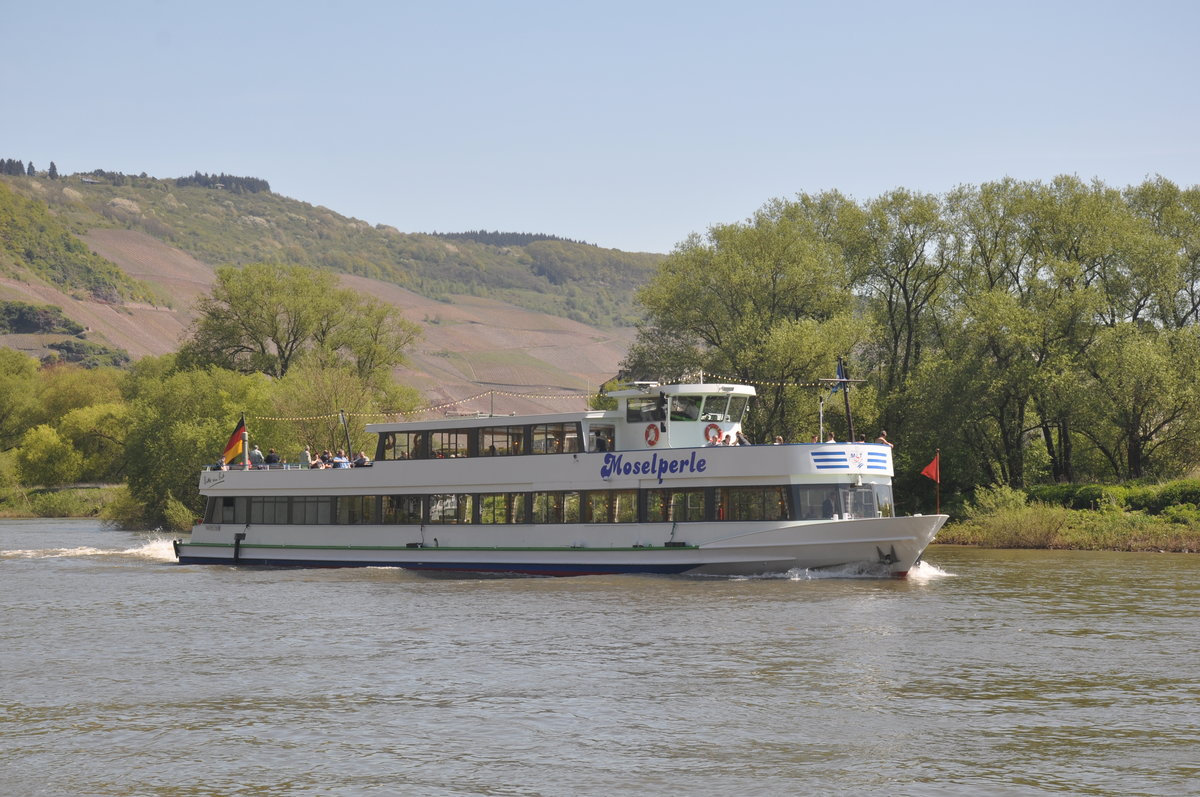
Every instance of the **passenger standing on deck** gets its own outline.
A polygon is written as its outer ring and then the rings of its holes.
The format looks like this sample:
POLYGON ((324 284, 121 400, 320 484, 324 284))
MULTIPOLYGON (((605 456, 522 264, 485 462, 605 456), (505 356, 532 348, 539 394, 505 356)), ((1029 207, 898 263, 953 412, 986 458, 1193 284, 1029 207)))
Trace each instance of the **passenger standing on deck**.
POLYGON ((893 444, 887 439, 887 434, 886 430, 881 430, 878 437, 875 442, 886 445, 893 448, 893 444))
POLYGON ((264 457, 258 445, 254 445, 248 456, 251 467, 258 467, 264 464, 264 457))
POLYGON ((311 454, 311 450, 309 446, 305 446, 300 455, 299 461, 304 468, 308 468, 312 465, 313 459, 311 454))

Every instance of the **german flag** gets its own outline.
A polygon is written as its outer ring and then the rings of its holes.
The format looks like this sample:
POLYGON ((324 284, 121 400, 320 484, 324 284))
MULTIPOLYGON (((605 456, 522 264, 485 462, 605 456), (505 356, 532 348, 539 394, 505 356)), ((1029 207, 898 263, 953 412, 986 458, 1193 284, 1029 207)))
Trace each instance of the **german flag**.
POLYGON ((224 462, 227 464, 234 462, 237 458, 242 456, 245 450, 243 438, 246 429, 243 415, 230 437, 224 450, 224 462))

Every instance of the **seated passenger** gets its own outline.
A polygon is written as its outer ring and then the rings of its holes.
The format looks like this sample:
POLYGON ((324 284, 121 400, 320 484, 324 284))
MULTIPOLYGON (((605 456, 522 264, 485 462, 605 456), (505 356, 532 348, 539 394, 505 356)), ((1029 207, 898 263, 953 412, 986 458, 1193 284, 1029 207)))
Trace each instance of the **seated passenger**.
POLYGON ((350 468, 350 462, 343 449, 338 449, 335 456, 332 459, 333 467, 338 469, 343 468, 350 468))
POLYGON ((363 451, 359 451, 352 464, 355 467, 366 467, 372 464, 363 451))

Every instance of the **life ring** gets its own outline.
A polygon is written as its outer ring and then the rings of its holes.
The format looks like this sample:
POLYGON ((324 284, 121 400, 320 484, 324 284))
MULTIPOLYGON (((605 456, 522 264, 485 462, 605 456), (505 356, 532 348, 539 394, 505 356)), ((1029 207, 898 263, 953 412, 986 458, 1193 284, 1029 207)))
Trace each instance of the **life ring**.
POLYGON ((721 439, 722 435, 720 428, 717 424, 711 423, 705 428, 704 433, 705 439, 710 443, 719 441, 721 439))
POLYGON ((654 424, 650 424, 646 428, 644 435, 646 441, 648 445, 653 446, 657 444, 660 434, 658 426, 654 424))

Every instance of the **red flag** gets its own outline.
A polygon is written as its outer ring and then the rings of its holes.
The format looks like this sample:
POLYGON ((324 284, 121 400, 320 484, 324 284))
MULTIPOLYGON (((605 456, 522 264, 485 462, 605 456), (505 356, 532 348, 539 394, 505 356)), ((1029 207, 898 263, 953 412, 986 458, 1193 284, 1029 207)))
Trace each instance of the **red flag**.
POLYGON ((245 430, 244 416, 239 422, 230 438, 224 450, 224 462, 228 464, 234 462, 244 452, 243 437, 245 430))
POLYGON ((921 475, 925 476, 940 484, 940 452, 938 452, 930 463, 921 471, 921 475))

